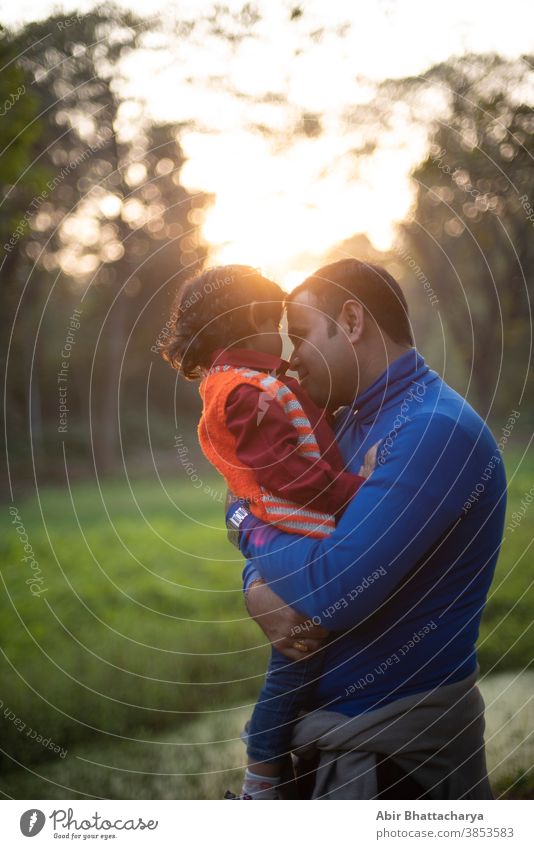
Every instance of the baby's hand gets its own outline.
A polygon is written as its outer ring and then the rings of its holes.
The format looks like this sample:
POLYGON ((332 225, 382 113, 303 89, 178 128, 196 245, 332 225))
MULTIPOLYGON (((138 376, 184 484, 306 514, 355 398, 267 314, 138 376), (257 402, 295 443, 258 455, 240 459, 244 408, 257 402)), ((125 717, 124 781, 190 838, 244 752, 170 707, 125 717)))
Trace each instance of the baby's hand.
POLYGON ((376 459, 378 447, 381 442, 377 442, 368 450, 364 458, 364 462, 360 469, 359 475, 365 478, 369 477, 373 471, 376 465, 376 459))

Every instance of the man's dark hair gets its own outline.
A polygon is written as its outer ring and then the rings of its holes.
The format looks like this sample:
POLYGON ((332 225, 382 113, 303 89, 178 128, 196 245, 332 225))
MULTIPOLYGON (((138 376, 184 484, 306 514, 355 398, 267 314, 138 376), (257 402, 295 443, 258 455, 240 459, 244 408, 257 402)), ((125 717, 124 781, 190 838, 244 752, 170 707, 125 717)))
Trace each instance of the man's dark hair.
POLYGON ((328 317, 328 335, 333 336, 337 331, 336 319, 346 301, 353 299, 359 301, 367 312, 390 339, 399 344, 410 346, 414 344, 406 299, 398 283, 384 268, 354 259, 344 259, 324 266, 306 279, 289 295, 287 301, 291 302, 299 293, 305 291, 313 294, 321 311, 328 317))

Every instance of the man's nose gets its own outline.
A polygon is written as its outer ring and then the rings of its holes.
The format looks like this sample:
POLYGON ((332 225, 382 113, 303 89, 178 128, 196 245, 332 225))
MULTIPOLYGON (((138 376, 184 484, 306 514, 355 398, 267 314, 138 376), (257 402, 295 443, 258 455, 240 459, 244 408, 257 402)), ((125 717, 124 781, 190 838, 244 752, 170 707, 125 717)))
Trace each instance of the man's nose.
POLYGON ((298 369, 299 360, 298 359, 298 355, 296 349, 294 349, 290 357, 289 364, 289 368, 292 370, 297 371, 298 369))

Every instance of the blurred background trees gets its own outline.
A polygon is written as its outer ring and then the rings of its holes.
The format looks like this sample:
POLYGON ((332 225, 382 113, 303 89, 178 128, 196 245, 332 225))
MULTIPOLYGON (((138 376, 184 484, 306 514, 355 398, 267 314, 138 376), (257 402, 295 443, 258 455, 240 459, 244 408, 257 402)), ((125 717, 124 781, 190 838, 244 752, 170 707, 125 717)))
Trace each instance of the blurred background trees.
MULTIPOLYGON (((442 64, 426 74, 428 83, 449 92, 449 107, 442 120, 431 125, 429 156, 415 170, 413 176, 418 188, 413 218, 402 228, 405 246, 429 279, 439 301, 451 344, 463 370, 465 390, 481 415, 506 419, 510 411, 533 397, 532 369, 518 367, 518 360, 527 355, 532 345, 531 303, 534 292, 534 218, 529 216, 525 201, 534 198, 534 113, 518 97, 532 85, 532 58, 521 67, 493 56, 480 56, 442 64)), ((420 337, 430 343, 423 325, 420 337)))
MULTIPOLYGON (((95 461, 100 472, 115 469, 122 453, 137 461, 154 449, 171 450, 177 402, 192 433, 198 408, 196 387, 183 384, 176 402, 174 375, 151 350, 164 325, 178 284, 207 261, 208 249, 199 229, 213 197, 186 189, 182 183, 184 122, 156 123, 145 114, 146 103, 125 85, 124 65, 158 50, 157 24, 107 6, 69 20, 57 15, 14 32, 1 31, 0 50, 4 70, 0 94, 9 113, 0 124, 2 195, 2 253, 0 303, 4 364, 9 346, 7 393, 9 458, 21 481, 29 472, 32 451, 41 477, 63 477, 63 449, 58 427, 58 370, 72 310, 81 310, 81 326, 72 349, 68 388, 70 461, 84 473, 95 461)), ((330 250, 323 260, 352 255, 385 265, 406 287, 418 346, 437 369, 489 419, 499 421, 520 404, 524 423, 531 417, 532 373, 529 367, 533 252, 531 203, 534 197, 532 87, 531 60, 511 61, 492 55, 473 55, 441 63, 420 76, 374 83, 374 96, 348 110, 347 128, 357 127, 359 141, 350 152, 355 181, 388 135, 405 139, 423 132, 426 146, 412 173, 413 205, 389 251, 378 250, 356 227, 354 235, 330 250), (518 352, 527 366, 517 369, 518 352)), ((237 49, 261 16, 246 5, 239 14, 217 7, 201 31, 237 49)), ((316 141, 324 131, 321 111, 292 115, 294 133, 316 141)), ((232 91, 237 99, 252 104, 280 104, 274 92, 259 96, 232 91)), ((288 25, 301 26, 305 13, 295 6, 288 25)), ((184 21, 178 37, 189 36, 197 24, 184 21)), ((254 121, 254 132, 277 138, 270 129, 254 121)), ((231 94, 231 85, 216 77, 213 86, 231 94)), ((318 30, 307 37, 318 44, 324 34, 318 30)))
MULTIPOLYGON (((179 141, 180 127, 139 122, 134 131, 119 132, 123 115, 133 104, 121 97, 121 61, 136 48, 146 26, 142 20, 109 8, 69 20, 57 15, 13 35, 3 34, 2 51, 12 59, 9 75, 2 81, 6 97, 26 80, 31 94, 16 101, 11 111, 8 137, 2 140, 6 153, 1 157, 4 255, 0 311, 6 326, 16 330, 9 342, 10 369, 7 390, 10 460, 25 470, 29 456, 29 422, 33 450, 44 477, 62 473, 61 444, 58 438, 58 375, 62 361, 61 352, 74 308, 80 310, 83 332, 77 332, 69 363, 68 411, 71 459, 88 458, 92 447, 100 472, 113 468, 119 455, 119 403, 126 448, 144 427, 145 385, 151 358, 150 349, 168 315, 172 296, 183 273, 201 265, 207 252, 199 237, 200 213, 208 197, 188 193, 179 182, 184 159, 179 141)), ((152 385, 152 403, 171 417, 173 376, 157 361, 160 377, 152 385)))

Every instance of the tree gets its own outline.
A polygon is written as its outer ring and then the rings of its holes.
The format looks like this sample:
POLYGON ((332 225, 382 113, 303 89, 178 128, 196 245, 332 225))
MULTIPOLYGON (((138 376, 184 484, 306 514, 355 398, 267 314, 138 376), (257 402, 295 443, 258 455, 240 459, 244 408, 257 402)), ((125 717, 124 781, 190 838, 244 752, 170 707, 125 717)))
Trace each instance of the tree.
MULTIPOLYGON (((178 140, 180 126, 152 127, 146 123, 121 134, 121 110, 124 104, 121 69, 124 58, 141 45, 148 26, 145 21, 107 6, 83 16, 69 19, 56 15, 9 36, 9 49, 16 60, 16 70, 31 82, 33 100, 38 106, 40 135, 33 131, 32 114, 23 114, 20 119, 29 138, 30 198, 18 167, 10 169, 14 175, 7 194, 21 226, 11 230, 10 273, 5 279, 3 299, 26 285, 26 295, 17 317, 11 363, 27 362, 46 302, 46 319, 40 328, 39 353, 35 360, 31 395, 43 399, 38 418, 47 422, 57 448, 58 417, 57 375, 61 365, 60 349, 73 308, 82 308, 82 331, 77 335, 69 381, 69 416, 80 432, 80 445, 87 444, 89 420, 93 425, 94 451, 101 470, 112 468, 116 456, 120 368, 127 339, 141 308, 145 315, 143 349, 129 351, 122 377, 126 384, 138 386, 139 369, 145 370, 152 342, 162 326, 162 300, 170 300, 159 279, 176 280, 184 270, 202 262, 206 252, 198 240, 198 210, 206 201, 205 196, 191 196, 181 187, 179 175, 184 159, 178 140)), ((23 404, 30 378, 11 369, 8 390, 17 423, 27 416, 23 404)))
MULTIPOLYGON (((515 92, 532 85, 532 63, 510 63, 496 57, 467 57, 464 61, 444 63, 425 74, 424 84, 448 93, 447 114, 432 124, 430 154, 412 174, 417 185, 417 201, 412 221, 404 226, 404 246, 408 254, 416 258, 437 296, 454 347, 470 377, 475 403, 482 412, 505 416, 528 398, 527 390, 532 388, 531 355, 532 328, 531 300, 533 292, 534 252, 534 117, 531 110, 515 92)), ((404 81, 408 90, 421 86, 421 81, 404 81)))

